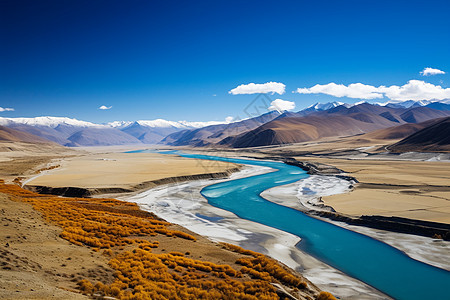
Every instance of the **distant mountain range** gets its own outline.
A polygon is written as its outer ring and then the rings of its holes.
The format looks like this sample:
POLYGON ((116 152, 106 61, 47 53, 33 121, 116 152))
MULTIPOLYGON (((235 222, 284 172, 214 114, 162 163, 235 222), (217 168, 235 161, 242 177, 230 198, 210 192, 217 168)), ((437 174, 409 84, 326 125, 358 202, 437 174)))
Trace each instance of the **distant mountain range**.
POLYGON ((325 103, 323 104, 318 102, 314 104, 303 110, 301 111, 304 112, 323 111, 336 107, 341 106, 351 107, 352 105, 341 102, 334 101, 336 102, 331 102, 325 103))
POLYGON ((134 144, 142 143, 149 144, 154 144, 159 142, 166 136, 171 133, 187 129, 192 129, 220 123, 221 122, 206 122, 168 121, 160 119, 154 120, 142 120, 133 122, 121 121, 117 121, 106 124, 99 124, 63 117, 37 117, 35 118, 0 118, 0 125, 13 129, 29 133, 42 138, 46 140, 55 142, 65 146, 90 146, 111 145, 134 144))
MULTIPOLYGON (((256 117, 229 123, 221 122, 197 122, 157 120, 116 121, 105 124, 99 124, 62 117, 10 118, 0 118, 0 126, 31 135, 27 136, 21 135, 24 139, 56 142, 65 146, 88 146, 138 144, 153 144, 160 143, 175 146, 192 146, 197 147, 212 146, 240 148, 295 143, 335 136, 345 136, 365 133, 396 126, 400 127, 388 133, 378 133, 402 138, 406 134, 422 129, 421 125, 413 125, 433 119, 450 116, 450 105, 442 102, 416 101, 406 101, 399 103, 383 103, 371 104, 364 102, 353 104, 346 104, 341 102, 317 103, 303 110, 296 112, 284 112, 272 111, 256 117)), ((4 128, 3 136, 8 136, 4 128)))
MULTIPOLYGON (((440 110, 450 110, 450 104, 443 102, 434 102, 427 100, 421 100, 417 101, 411 100, 401 102, 391 101, 383 103, 378 102, 373 104, 379 106, 384 106, 394 108, 411 108, 420 107, 424 106, 440 110)), ((335 102, 330 102, 322 104, 318 102, 301 111, 321 111, 330 109, 339 106, 344 106, 348 108, 361 104, 369 102, 363 101, 352 104, 342 103, 344 102, 333 101, 335 102)))
POLYGON ((401 141, 387 147, 391 152, 412 152, 410 151, 419 152, 450 152, 450 117, 440 119, 401 140, 401 141))
POLYGON ((159 142, 169 134, 188 129, 193 129, 220 124, 222 123, 213 121, 209 122, 205 122, 169 121, 161 119, 155 120, 141 120, 133 122, 123 122, 119 126, 119 122, 114 122, 108 123, 108 125, 132 136, 136 138, 141 142, 147 144, 155 144, 159 142))
POLYGON ((179 146, 205 146, 217 144, 226 144, 227 139, 254 129, 280 116, 279 111, 274 111, 249 119, 227 124, 213 125, 197 129, 185 130, 171 134, 160 142, 168 145, 179 146))
POLYGON ((39 137, 29 133, 17 130, 3 126, 0 126, 0 142, 17 142, 38 143, 49 143, 49 140, 39 137))
MULTIPOLYGON (((254 147, 295 143, 315 140, 326 137, 356 135, 408 123, 418 123, 433 119, 450 116, 450 105, 441 103, 439 107, 431 108, 432 103, 419 102, 415 105, 411 103, 404 104, 410 108, 402 107, 393 107, 389 105, 370 104, 365 102, 354 105, 343 104, 339 102, 334 102, 323 104, 318 103, 298 112, 285 112, 280 115, 273 114, 265 115, 267 119, 247 119, 244 124, 253 124, 236 132, 229 131, 230 125, 224 127, 215 126, 192 130, 185 130, 168 136, 161 142, 171 145, 209 146, 213 145, 238 148, 254 147)), ((238 126, 240 122, 232 126, 238 126)))

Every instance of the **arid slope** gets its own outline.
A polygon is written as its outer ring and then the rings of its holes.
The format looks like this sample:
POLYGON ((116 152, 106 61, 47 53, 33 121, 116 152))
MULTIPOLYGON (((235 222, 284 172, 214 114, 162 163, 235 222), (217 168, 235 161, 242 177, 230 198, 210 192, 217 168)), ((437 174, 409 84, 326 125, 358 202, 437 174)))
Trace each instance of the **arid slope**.
MULTIPOLYGON (((3 237, 10 242, 0 248, 4 258, 1 274, 5 284, 0 291, 4 299, 42 298, 59 299, 83 299, 64 291, 75 291, 75 286, 83 293, 96 297, 111 296, 120 299, 167 299, 178 298, 215 299, 221 298, 228 299, 240 298, 253 299, 279 299, 288 295, 297 299, 319 298, 319 290, 299 275, 274 260, 255 252, 245 250, 236 246, 216 244, 181 227, 170 224, 150 213, 141 211, 136 204, 110 199, 61 198, 41 195, 24 190, 14 185, 0 184, 0 198, 5 216, 1 221, 12 227, 9 235, 3 237), (16 219, 25 209, 25 214, 37 214, 25 206, 23 202, 29 203, 44 216, 45 220, 61 227, 63 231, 58 234, 58 230, 42 223, 37 216, 24 220, 16 219), (19 201, 19 211, 9 210, 7 201, 19 201), (24 283, 37 271, 32 287, 24 283), (41 236, 48 230, 51 236, 41 236), (35 231, 40 231, 41 235, 35 236, 35 231), (49 247, 42 248, 46 243, 50 243, 49 247), (35 249, 30 242, 37 243, 35 249), (51 255, 58 250, 58 255, 51 255), (86 261, 92 261, 92 266, 86 261)), ((321 293, 323 299, 335 299, 325 293, 321 293)))
POLYGON ((410 151, 419 152, 450 152, 450 117, 441 120, 422 129, 400 141, 388 147, 389 150, 393 152, 412 152, 410 151))
POLYGON ((50 143, 52 142, 44 138, 22 131, 10 128, 4 126, 0 126, 0 142, 18 142, 39 143, 50 143))
POLYGON ((326 111, 319 112, 306 115, 300 114, 287 114, 286 117, 280 117, 257 128, 221 142, 220 144, 238 148, 254 147, 295 143, 317 140, 324 138, 355 135, 395 126, 407 123, 418 123, 433 119, 450 115, 450 111, 440 111, 425 107, 421 107, 409 109, 398 109, 373 105, 365 103, 349 108, 343 106, 339 106, 326 111))

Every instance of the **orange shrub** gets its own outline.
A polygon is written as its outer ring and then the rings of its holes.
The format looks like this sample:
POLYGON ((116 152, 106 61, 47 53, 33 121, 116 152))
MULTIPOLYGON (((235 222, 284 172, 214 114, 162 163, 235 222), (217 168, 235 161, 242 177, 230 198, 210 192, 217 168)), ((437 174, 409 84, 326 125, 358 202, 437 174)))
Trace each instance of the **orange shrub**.
POLYGON ((97 250, 104 249, 102 253, 112 257, 108 263, 114 271, 114 282, 110 284, 98 283, 94 284, 84 279, 78 282, 79 289, 86 294, 97 294, 124 299, 279 299, 276 289, 269 283, 278 281, 289 286, 298 287, 306 284, 299 278, 292 274, 275 261, 261 254, 229 244, 222 244, 226 248, 247 256, 236 261, 243 266, 239 272, 230 266, 188 258, 181 252, 174 251, 167 254, 154 254, 151 249, 159 247, 159 241, 150 241, 148 237, 154 237, 161 234, 171 237, 195 241, 194 235, 168 228, 171 224, 158 218, 153 214, 141 211, 136 204, 112 199, 86 198, 68 198, 37 194, 13 185, 5 185, 0 182, 0 193, 7 193, 12 200, 28 202, 37 210, 41 212, 46 220, 62 227, 61 237, 77 245, 84 245, 97 250), (123 247, 129 245, 135 245, 133 250, 125 251, 123 247), (242 273, 248 273, 252 278, 247 277, 243 278, 242 273))
POLYGON ((317 300, 337 300, 331 293, 322 291, 323 292, 320 292, 317 298, 317 300))

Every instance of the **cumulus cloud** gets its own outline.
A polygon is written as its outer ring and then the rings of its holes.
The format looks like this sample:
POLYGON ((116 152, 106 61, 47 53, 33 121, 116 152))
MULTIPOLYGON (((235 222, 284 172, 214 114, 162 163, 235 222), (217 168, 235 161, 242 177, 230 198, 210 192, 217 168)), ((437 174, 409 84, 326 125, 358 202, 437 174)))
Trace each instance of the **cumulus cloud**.
POLYGON ((258 84, 252 83, 239 85, 239 86, 229 91, 229 93, 234 95, 243 94, 249 94, 268 93, 272 93, 272 94, 276 93, 281 94, 279 95, 284 94, 285 90, 285 86, 283 83, 273 82, 269 82, 262 84, 258 84))
POLYGON ((419 80, 410 80, 408 83, 402 86, 397 86, 393 85, 389 87, 382 86, 378 88, 388 98, 392 100, 404 101, 407 100, 439 100, 450 99, 450 88, 442 88, 442 86, 436 85, 419 80))
POLYGON ((112 108, 112 106, 107 106, 103 105, 101 106, 97 109, 104 110, 108 110, 112 108))
POLYGON ((330 83, 329 84, 323 85, 318 84, 310 88, 298 88, 295 92, 302 94, 325 94, 330 95, 336 97, 345 97, 361 99, 370 99, 381 98, 384 96, 380 93, 379 93, 376 87, 359 83, 354 83, 347 86, 342 84, 330 83))
POLYGON ((423 76, 429 76, 441 74, 445 74, 445 72, 441 70, 428 67, 427 68, 423 68, 425 69, 419 73, 423 76))
POLYGON ((316 85, 310 88, 298 88, 295 92, 302 94, 325 94, 337 97, 345 97, 369 100, 370 99, 381 98, 385 97, 395 101, 418 100, 439 100, 450 99, 450 88, 446 88, 419 80, 410 80, 407 84, 400 86, 393 85, 388 87, 384 86, 377 87, 358 83, 351 84, 347 86, 340 84, 331 83, 324 85, 316 85))
POLYGON ((0 107, 0 112, 9 111, 14 111, 14 108, 6 108, 0 107))
POLYGON ((271 102, 271 106, 267 109, 270 111, 274 111, 276 110, 279 112, 287 111, 295 109, 295 102, 291 101, 284 100, 280 99, 277 99, 271 102))

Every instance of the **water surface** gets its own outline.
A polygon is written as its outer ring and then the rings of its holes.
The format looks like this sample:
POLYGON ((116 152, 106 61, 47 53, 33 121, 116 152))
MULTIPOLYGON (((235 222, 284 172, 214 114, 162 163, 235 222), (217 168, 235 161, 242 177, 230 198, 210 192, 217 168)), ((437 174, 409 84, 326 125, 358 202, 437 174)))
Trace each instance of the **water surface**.
POLYGON ((265 190, 277 186, 291 183, 310 176, 300 168, 279 162, 250 160, 227 158, 170 151, 164 153, 175 154, 186 157, 276 168, 275 172, 222 182, 208 186, 202 189, 201 193, 208 201, 212 205, 232 212, 241 218, 253 221, 285 231, 295 235, 303 239, 297 246, 302 250, 341 271, 370 285, 396 299, 449 299, 450 272, 415 260, 393 247, 372 238, 308 216, 297 210, 268 201, 258 195, 265 190))

